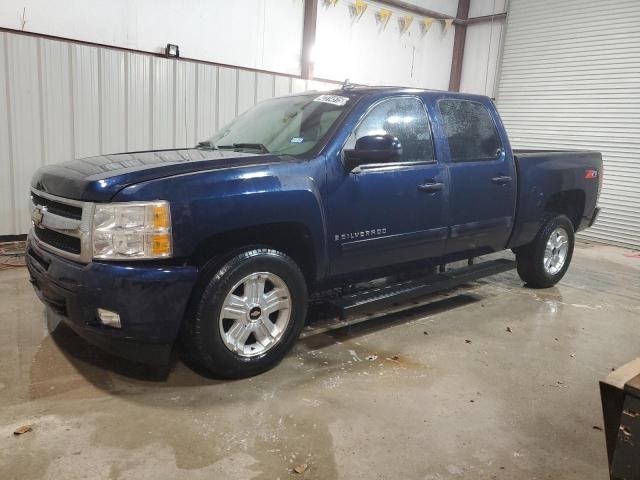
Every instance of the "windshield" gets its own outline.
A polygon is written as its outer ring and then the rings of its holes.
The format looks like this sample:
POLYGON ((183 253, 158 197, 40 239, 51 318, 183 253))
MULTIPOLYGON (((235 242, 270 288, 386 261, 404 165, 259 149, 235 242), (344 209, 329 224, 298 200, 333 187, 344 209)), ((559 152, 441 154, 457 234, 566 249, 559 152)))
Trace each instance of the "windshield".
POLYGON ((199 144, 201 148, 257 150, 266 153, 300 155, 310 151, 320 142, 353 100, 346 96, 319 94, 275 98, 261 102, 224 127, 206 142, 199 144))

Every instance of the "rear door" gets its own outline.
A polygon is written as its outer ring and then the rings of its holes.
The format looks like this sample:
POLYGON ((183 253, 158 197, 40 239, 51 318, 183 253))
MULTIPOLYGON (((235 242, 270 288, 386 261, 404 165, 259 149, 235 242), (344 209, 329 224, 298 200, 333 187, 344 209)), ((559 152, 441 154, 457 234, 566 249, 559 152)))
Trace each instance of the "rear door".
POLYGON ((501 250, 506 246, 513 227, 516 202, 516 175, 514 163, 507 139, 501 137, 502 128, 489 100, 472 100, 446 96, 438 100, 437 107, 449 152, 450 197, 449 202, 449 217, 450 237, 445 248, 446 254, 469 253, 481 254, 501 250))
POLYGON ((341 172, 337 174, 328 194, 331 255, 331 271, 333 275, 345 275, 418 260, 433 259, 436 264, 443 253, 447 231, 446 212, 448 187, 446 165, 436 159, 429 120, 422 100, 416 96, 392 96, 378 101, 364 113, 347 139, 343 149, 353 148, 358 138, 368 135, 391 134, 399 139, 403 148, 402 158, 398 161, 362 165, 349 173, 340 165, 341 172))

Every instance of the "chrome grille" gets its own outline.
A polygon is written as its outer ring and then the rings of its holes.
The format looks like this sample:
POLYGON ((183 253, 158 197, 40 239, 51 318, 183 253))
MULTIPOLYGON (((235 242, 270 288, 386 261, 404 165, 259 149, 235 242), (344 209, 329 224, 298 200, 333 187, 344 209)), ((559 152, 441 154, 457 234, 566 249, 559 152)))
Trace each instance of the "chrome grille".
POLYGON ((81 255, 81 243, 79 238, 62 234, 50 229, 42 228, 34 228, 34 235, 41 241, 54 248, 77 255, 81 255))
POLYGON ((56 196, 33 189, 31 193, 32 211, 32 238, 40 247, 66 258, 85 263, 91 261, 91 223, 94 207, 93 203, 77 201, 56 196))
POLYGON ((81 220, 82 216, 82 207, 67 204, 45 198, 35 193, 32 193, 32 202, 36 205, 45 207, 52 213, 61 216, 81 220))

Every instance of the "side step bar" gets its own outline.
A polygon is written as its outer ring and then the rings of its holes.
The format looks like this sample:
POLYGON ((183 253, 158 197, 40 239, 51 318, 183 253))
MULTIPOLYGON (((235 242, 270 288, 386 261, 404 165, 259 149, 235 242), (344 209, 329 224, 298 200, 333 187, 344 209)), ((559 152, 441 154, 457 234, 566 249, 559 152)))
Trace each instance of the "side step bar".
POLYGON ((496 259, 434 275, 386 285, 342 296, 329 302, 337 309, 341 318, 373 311, 398 303, 404 302, 440 291, 456 287, 482 278, 511 270, 516 267, 516 261, 507 259, 496 259))

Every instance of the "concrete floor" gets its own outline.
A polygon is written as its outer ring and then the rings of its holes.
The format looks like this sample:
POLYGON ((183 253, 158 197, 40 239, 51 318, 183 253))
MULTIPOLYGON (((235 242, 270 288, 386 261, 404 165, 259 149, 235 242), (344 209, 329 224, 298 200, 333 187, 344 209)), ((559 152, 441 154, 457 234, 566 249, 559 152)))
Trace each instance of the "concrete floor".
POLYGON ((603 426, 597 381, 639 354, 638 331, 640 324, 640 259, 622 249, 582 244, 576 251, 572 268, 559 286, 546 290, 524 289, 515 272, 509 272, 433 298, 433 303, 404 313, 302 340, 277 369, 252 379, 227 382, 203 378, 179 361, 167 371, 150 369, 110 357, 86 344, 62 326, 50 333, 42 307, 28 283, 25 270, 0 271, 0 479, 276 479, 297 478, 330 479, 491 479, 602 479, 607 477, 604 433, 592 427, 603 426), (14 428, 31 423, 33 431, 14 437, 14 428), (309 464, 305 474, 291 473, 294 465, 309 464))

